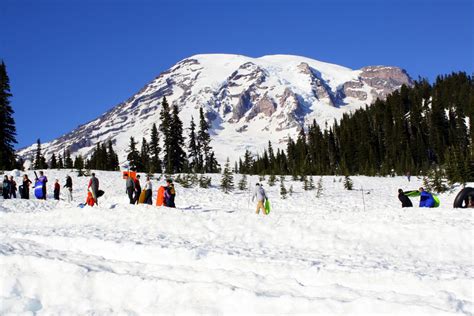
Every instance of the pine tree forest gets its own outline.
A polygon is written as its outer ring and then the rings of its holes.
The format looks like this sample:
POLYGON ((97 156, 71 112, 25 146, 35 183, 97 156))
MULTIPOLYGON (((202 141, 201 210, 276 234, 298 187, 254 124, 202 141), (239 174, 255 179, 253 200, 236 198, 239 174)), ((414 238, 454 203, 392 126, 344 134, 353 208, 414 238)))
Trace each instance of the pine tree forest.
POLYGON ((323 129, 314 122, 305 129, 302 129, 296 140, 290 139, 285 152, 278 150, 275 155, 270 142, 266 151, 254 157, 247 151, 239 163, 240 173, 299 175, 309 174, 344 175, 387 175, 393 173, 419 175, 439 167, 445 168, 450 180, 459 182, 474 181, 474 130, 467 124, 474 121, 474 92, 473 77, 462 72, 438 77, 432 86, 427 80, 420 79, 411 87, 404 86, 387 97, 385 101, 377 100, 372 106, 360 109, 349 115, 344 115, 340 122, 336 122, 330 127, 323 129))

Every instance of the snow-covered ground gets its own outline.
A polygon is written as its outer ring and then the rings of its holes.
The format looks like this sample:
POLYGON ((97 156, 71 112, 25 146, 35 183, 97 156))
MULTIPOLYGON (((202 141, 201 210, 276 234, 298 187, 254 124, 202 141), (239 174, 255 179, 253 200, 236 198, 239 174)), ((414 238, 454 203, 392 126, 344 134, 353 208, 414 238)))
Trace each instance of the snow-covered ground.
MULTIPOLYGON (((97 172, 102 188, 106 193, 99 201, 101 206, 80 208, 76 204, 84 201, 87 178, 77 178, 73 172, 75 202, 27 200, 0 200, 0 314, 175 314, 343 314, 360 315, 388 313, 417 315, 452 314, 473 315, 474 262, 473 257, 473 209, 452 209, 452 203, 457 192, 440 195, 441 207, 436 209, 402 209, 397 198, 397 188, 417 189, 422 181, 413 177, 410 184, 405 177, 385 178, 353 177, 355 191, 345 191, 340 177, 324 177, 323 196, 317 199, 315 191, 303 191, 301 182, 286 181, 287 190, 292 185, 295 193, 285 201, 279 198, 279 183, 271 188, 264 182, 273 207, 269 216, 256 215, 249 191, 224 194, 217 187, 184 189, 177 185, 177 209, 128 205, 124 182, 118 172, 97 172)), ((57 177, 64 184, 66 171, 47 171, 50 182, 57 177)), ((215 176, 212 185, 217 186, 221 177, 215 176)), ((249 180, 253 186, 257 180, 255 176, 249 180)), ((155 180, 155 188, 164 182, 155 180)))

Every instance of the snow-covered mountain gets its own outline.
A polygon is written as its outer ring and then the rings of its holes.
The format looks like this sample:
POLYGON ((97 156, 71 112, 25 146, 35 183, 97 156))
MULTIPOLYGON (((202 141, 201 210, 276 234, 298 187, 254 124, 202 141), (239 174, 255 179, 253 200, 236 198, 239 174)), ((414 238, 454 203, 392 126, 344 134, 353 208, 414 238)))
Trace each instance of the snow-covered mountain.
MULTIPOLYGON (((254 58, 238 55, 208 54, 186 58, 161 74, 129 99, 113 108, 99 117, 52 141, 43 145, 45 157, 69 148, 74 157, 77 153, 88 157, 97 142, 112 140, 122 163, 125 159, 130 136, 141 142, 142 137, 149 137, 153 122, 160 124, 159 115, 162 99, 165 95, 170 104, 178 104, 181 111, 180 116, 187 129, 192 116, 197 120, 200 106, 204 109, 207 117, 212 124, 212 143, 219 161, 223 161, 227 157, 238 159, 246 149, 253 151, 261 151, 271 139, 275 147, 284 147, 288 135, 295 136, 300 128, 314 120, 323 126, 326 122, 330 124, 344 114, 371 103, 378 98, 383 98, 403 84, 411 85, 412 81, 407 73, 398 67, 380 66, 370 66, 356 70, 299 56, 275 55, 254 58)), ((33 157, 36 145, 19 150, 19 154, 27 159, 33 157)))

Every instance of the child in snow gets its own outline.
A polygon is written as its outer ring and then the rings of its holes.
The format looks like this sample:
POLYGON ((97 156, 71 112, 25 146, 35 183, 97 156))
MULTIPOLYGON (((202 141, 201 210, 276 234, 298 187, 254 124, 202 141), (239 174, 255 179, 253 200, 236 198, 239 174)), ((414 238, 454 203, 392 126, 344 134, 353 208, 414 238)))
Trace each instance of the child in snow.
POLYGON ((175 198, 176 192, 174 186, 174 185, 171 179, 169 179, 165 182, 167 182, 167 186, 164 193, 165 202, 165 206, 175 208, 175 198))
POLYGON ((254 194, 252 197, 252 201, 254 201, 256 197, 257 201, 256 214, 259 214, 260 210, 262 210, 262 213, 266 215, 265 210, 264 203, 267 198, 265 191, 262 186, 258 183, 256 183, 256 187, 254 193, 254 194))
POLYGON ((92 197, 94 200, 94 204, 97 205, 98 205, 98 196, 99 186, 99 182, 98 178, 95 177, 95 173, 92 173, 92 175, 88 185, 88 191, 92 193, 92 197))
POLYGON ((60 186, 59 181, 60 180, 56 179, 54 185, 54 198, 55 200, 59 200, 60 192, 60 186))

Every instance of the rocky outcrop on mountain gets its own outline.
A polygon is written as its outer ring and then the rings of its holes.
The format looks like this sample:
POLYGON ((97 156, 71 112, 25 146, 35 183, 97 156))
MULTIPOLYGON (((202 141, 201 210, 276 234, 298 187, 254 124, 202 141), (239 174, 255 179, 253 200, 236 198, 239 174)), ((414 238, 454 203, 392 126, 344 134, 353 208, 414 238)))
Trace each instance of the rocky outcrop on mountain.
MULTIPOLYGON (((269 140, 283 147, 289 136, 296 135, 300 128, 315 121, 322 125, 341 118, 343 114, 367 105, 399 88, 404 84, 411 85, 412 81, 403 69, 386 66, 371 66, 355 70, 298 56, 276 55, 253 58, 237 55, 225 55, 212 54, 193 56, 183 60, 162 73, 134 95, 97 118, 50 142, 42 144, 46 157, 69 148, 74 156, 80 154, 87 157, 97 142, 112 140, 122 162, 126 160, 129 139, 132 135, 138 140, 149 136, 153 123, 160 124, 161 100, 166 97, 169 103, 178 105, 185 129, 193 116, 196 121, 202 106, 210 125, 213 142, 218 149, 216 153, 221 161, 232 155, 239 157, 246 149, 257 151, 268 145, 269 140)), ((34 155, 35 144, 17 153, 27 159, 34 155)))

